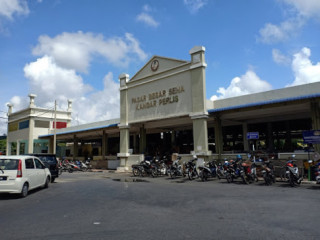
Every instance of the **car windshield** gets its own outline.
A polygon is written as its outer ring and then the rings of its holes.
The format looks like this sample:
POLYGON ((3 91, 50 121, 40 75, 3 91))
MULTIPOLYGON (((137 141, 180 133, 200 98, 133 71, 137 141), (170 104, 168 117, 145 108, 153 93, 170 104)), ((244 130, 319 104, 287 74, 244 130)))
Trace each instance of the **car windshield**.
POLYGON ((56 163, 57 162, 55 156, 36 156, 43 162, 52 163, 56 163))
POLYGON ((3 170, 17 170, 18 166, 18 161, 20 160, 12 159, 0 159, 0 169, 3 170))

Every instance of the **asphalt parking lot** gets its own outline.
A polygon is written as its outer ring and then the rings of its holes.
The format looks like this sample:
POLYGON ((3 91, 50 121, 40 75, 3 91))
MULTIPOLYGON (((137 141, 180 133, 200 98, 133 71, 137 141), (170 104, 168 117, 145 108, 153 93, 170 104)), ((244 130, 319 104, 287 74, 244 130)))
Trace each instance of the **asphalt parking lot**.
POLYGON ((306 184, 293 188, 284 182, 278 182, 271 186, 266 186, 261 182, 248 185, 237 182, 228 184, 224 179, 205 182, 195 181, 179 178, 173 180, 168 177, 150 178, 136 178, 128 174, 105 171, 85 173, 81 172, 71 173, 63 173, 49 188, 32 191, 26 199, 20 199, 10 195, 0 195, 0 217, 1 239, 236 239, 318 239, 320 232, 318 226, 318 211, 320 199, 320 185, 306 184))

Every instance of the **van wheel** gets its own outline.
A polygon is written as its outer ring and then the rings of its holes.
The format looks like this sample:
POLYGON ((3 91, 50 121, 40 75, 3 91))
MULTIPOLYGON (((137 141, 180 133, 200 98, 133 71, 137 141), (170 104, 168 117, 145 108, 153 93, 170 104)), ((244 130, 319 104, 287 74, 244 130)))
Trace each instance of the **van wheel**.
MULTIPOLYGON (((49 186, 50 181, 50 177, 48 176, 45 183, 44 188, 48 188, 49 186)), ((51 178, 51 182, 54 182, 52 180, 51 178)))
POLYGON ((28 194, 28 184, 26 183, 25 182, 22 188, 22 192, 21 190, 20 196, 23 198, 27 196, 28 194))

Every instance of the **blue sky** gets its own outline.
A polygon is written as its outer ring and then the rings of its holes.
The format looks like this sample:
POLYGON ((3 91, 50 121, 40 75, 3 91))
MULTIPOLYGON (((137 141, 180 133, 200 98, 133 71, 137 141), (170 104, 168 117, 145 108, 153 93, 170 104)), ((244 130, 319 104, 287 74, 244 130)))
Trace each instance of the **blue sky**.
POLYGON ((119 103, 118 76, 124 72, 132 76, 154 55, 190 60, 189 51, 194 46, 201 45, 205 47, 207 67, 206 71, 207 99, 223 98, 320 81, 320 0, 162 0, 120 0, 116 1, 96 0, 0 0, 0 79, 2 92, 0 96, 0 134, 6 133, 6 103, 10 102, 14 104, 14 111, 24 108, 28 103, 27 95, 34 92, 37 96, 36 101, 37 106, 52 108, 56 98, 61 109, 66 109, 67 99, 73 99, 73 120, 77 124, 119 117, 119 103))

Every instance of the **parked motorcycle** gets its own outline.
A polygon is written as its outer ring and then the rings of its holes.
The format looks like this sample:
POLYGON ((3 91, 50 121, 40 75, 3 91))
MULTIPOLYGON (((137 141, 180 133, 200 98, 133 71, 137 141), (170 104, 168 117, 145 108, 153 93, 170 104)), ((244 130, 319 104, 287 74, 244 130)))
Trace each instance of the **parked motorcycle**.
POLYGON ((273 165, 272 165, 270 160, 266 160, 268 161, 264 161, 262 165, 262 170, 261 172, 264 179, 266 185, 272 185, 272 183, 275 183, 275 178, 273 165))
POLYGON ((214 178, 217 177, 217 166, 215 162, 216 161, 210 161, 207 165, 201 166, 199 166, 199 175, 201 180, 203 181, 207 181, 209 177, 210 178, 214 178))
POLYGON ((196 166, 197 156, 193 156, 193 159, 189 160, 186 164, 185 162, 185 167, 186 175, 188 175, 189 180, 192 180, 199 177, 198 170, 197 172, 196 166))
POLYGON ((157 156, 153 158, 153 162, 151 163, 153 163, 155 168, 156 168, 156 175, 159 176, 167 175, 167 170, 168 168, 166 164, 165 165, 166 157, 164 157, 161 159, 160 160, 158 156, 157 156))
POLYGON ((180 163, 181 158, 180 156, 176 159, 178 160, 173 161, 172 165, 171 166, 170 171, 169 173, 171 178, 173 179, 177 177, 178 176, 183 176, 185 175, 183 169, 182 165, 180 163))
POLYGON ((256 183, 258 180, 258 178, 256 172, 256 166, 255 162, 251 163, 245 162, 241 162, 241 164, 243 168, 247 182, 251 183, 255 181, 256 183))
POLYGON ((136 164, 132 165, 132 171, 134 176, 140 176, 142 177, 150 175, 153 177, 157 176, 157 169, 155 164, 151 161, 147 160, 143 160, 140 164, 136 164))
POLYGON ((318 162, 315 166, 315 179, 317 184, 320 184, 320 162, 318 162))
POLYGON ((294 159, 295 155, 292 155, 292 160, 288 160, 285 167, 286 169, 286 178, 287 178, 290 185, 290 186, 294 187, 297 184, 301 184, 302 178, 299 173, 299 172, 298 168, 296 164, 294 164, 295 160, 294 159))
POLYGON ((242 183, 248 184, 244 170, 244 169, 241 163, 241 158, 237 157, 237 160, 235 161, 231 160, 227 166, 226 174, 226 178, 229 184, 230 183, 234 181, 234 179, 242 178, 240 179, 244 182, 242 183))

